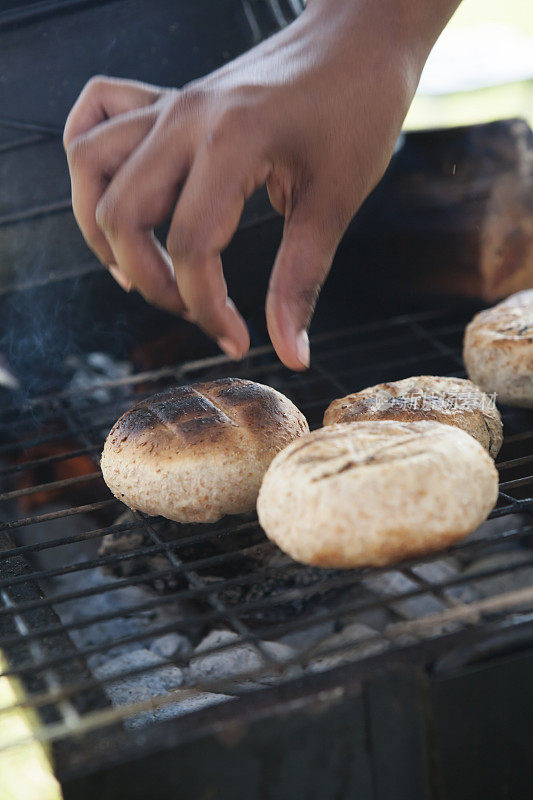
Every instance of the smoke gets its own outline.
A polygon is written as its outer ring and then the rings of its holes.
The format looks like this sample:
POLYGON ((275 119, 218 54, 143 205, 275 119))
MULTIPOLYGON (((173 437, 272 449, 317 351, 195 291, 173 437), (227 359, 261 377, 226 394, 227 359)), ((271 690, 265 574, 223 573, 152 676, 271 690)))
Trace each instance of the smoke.
POLYGON ((11 292, 1 299, 2 313, 2 334, 0 340, 0 350, 11 369, 18 378, 25 396, 53 389, 64 377, 64 362, 67 354, 79 351, 76 318, 80 311, 79 306, 75 301, 79 296, 79 279, 71 279, 39 287, 11 292))

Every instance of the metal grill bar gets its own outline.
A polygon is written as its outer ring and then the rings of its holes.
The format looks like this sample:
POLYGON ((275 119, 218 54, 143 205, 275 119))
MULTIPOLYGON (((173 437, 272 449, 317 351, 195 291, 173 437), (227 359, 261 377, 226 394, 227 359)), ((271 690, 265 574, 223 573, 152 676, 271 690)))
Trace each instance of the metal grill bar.
POLYGON ((27 545, 15 547, 7 551, 0 552, 0 560, 8 560, 29 553, 34 553, 70 544, 83 542, 102 537, 109 533, 116 532, 122 532, 134 529, 138 526, 133 522, 128 523, 116 523, 109 526, 84 533, 34 543, 27 545))
POLYGON ((62 199, 64 200, 55 201, 18 211, 6 214, 0 216, 0 227, 13 224, 32 219, 69 210, 71 209, 71 203, 70 199, 62 199))
MULTIPOLYGON (((96 594, 102 594, 155 579, 175 574, 174 569, 170 568, 148 572, 143 574, 117 580, 111 583, 94 588, 45 597, 38 601, 30 601, 18 604, 12 608, 0 608, 0 616, 11 615, 13 610, 24 612, 77 599, 81 600, 96 594)), ((489 539, 467 541, 454 545, 448 549, 447 553, 452 554, 470 553, 532 536, 533 530, 530 525, 525 527, 505 532, 489 539)), ((218 589, 240 586, 272 576, 281 576, 287 565, 271 567, 245 575, 219 581, 218 589)), ((132 605, 129 610, 133 612, 137 610, 146 610, 185 599, 202 596, 206 589, 190 588, 159 597, 139 607, 132 605)), ((335 589, 351 585, 354 580, 354 573, 348 572, 337 576, 335 580, 320 584, 320 588, 335 589)), ((433 555, 404 562, 404 567, 418 566, 429 563, 434 559, 433 555)), ((368 572, 364 572, 360 575, 378 575, 387 572, 389 568, 385 567, 368 572)), ((382 600, 376 607, 388 605, 389 597, 382 600)), ((451 588, 440 583, 435 589, 451 588)), ((88 622, 98 621, 99 617, 89 618, 88 622)), ((307 616, 302 625, 308 625, 307 616)), ((307 592, 312 595, 312 587, 307 592)), ((506 567, 499 571, 506 572, 506 567)), ((462 585, 459 580, 456 585, 462 585)), ((278 594, 276 601, 280 602, 278 594)), ((60 627, 66 630, 66 625, 60 627)), ((467 582, 463 577, 463 584, 467 582)))
MULTIPOLYGON (((420 631, 447 622, 460 621, 479 624, 482 615, 492 613, 533 601, 533 586, 527 588, 506 593, 497 597, 486 598, 471 604, 455 605, 445 610, 419 619, 393 623, 387 627, 386 631, 388 639, 411 634, 416 630, 420 631)), ((285 668, 306 663, 314 654, 327 655, 367 644, 380 638, 379 634, 363 637, 355 643, 344 643, 326 648, 321 651, 315 647, 310 647, 296 659, 290 659, 281 666, 285 668)), ((51 698, 56 702, 78 691, 89 689, 96 685, 103 685, 117 679, 113 677, 94 681, 90 680, 69 689, 65 688, 55 694, 33 696, 32 706, 40 707, 49 703, 51 698)), ((219 679, 215 681, 199 682, 192 692, 211 691, 216 687, 227 688, 240 679, 247 678, 257 678, 267 674, 264 668, 235 674, 229 679, 219 679)), ((130 670, 123 673, 124 678, 161 669, 161 664, 130 670)), ((8 707, 0 708, 0 714, 19 708, 28 707, 30 701, 23 701, 8 707)), ((230 648, 230 643, 213 648, 205 649, 205 654, 221 652, 230 648)), ((137 712, 137 706, 127 706, 128 716, 137 712)), ((175 696, 172 692, 166 696, 172 702, 175 696)), ((242 641, 247 641, 245 636, 242 641)))
MULTIPOLYGON (((77 622, 59 624, 40 629, 26 635, 26 641, 37 640, 66 631, 78 630, 98 623, 116 619, 117 612, 99 614, 77 622)), ((533 524, 506 533, 504 537, 499 536, 481 541, 476 540, 453 546, 448 553, 469 552, 482 548, 486 549, 493 545, 500 545, 504 542, 526 539, 533 536, 533 524)), ((207 592, 207 587, 198 587, 174 592, 142 603, 132 604, 128 609, 128 613, 136 613, 152 610, 161 606, 173 604, 180 600, 200 597, 207 592)), ((454 602, 442 593, 446 589, 453 588, 453 584, 430 584, 413 570, 413 566, 419 566, 430 561, 428 556, 425 561, 420 559, 412 562, 412 566, 405 566, 401 569, 428 592, 435 593, 446 603, 454 602)), ((219 582, 223 589, 235 586, 241 586, 273 576, 278 576, 288 565, 281 567, 270 567, 248 575, 242 575, 219 582)), ((188 616, 182 620, 184 627, 203 621, 204 616, 188 616)), ((353 582, 353 574, 349 574, 347 578, 335 582, 330 588, 340 588, 353 582)), ((6 647, 17 642, 17 636, 0 637, 0 647, 6 647)), ((492 577, 508 569, 508 568, 486 572, 480 577, 492 577)), ((389 569, 385 568, 362 574, 382 574, 389 569)), ((54 597, 49 600, 55 604, 61 602, 61 598, 54 597)), ((387 597, 380 605, 388 605, 391 600, 387 597)), ((18 606, 13 606, 13 614, 17 611, 18 606)), ((401 593, 400 598, 405 599, 406 595, 401 593)), ((108 591, 117 591, 114 586, 108 591)), ((303 624, 308 625, 307 617, 303 624)), ((529 565, 520 564, 519 568, 529 565)), ((68 600, 77 599, 68 596, 68 600)), ((370 610, 367 605, 363 610, 370 610)), ((409 595, 414 597, 421 593, 409 595)), ((279 602, 279 595, 275 598, 279 602)))
MULTIPOLYGON (((365 602, 355 601, 344 604, 340 603, 332 610, 325 612, 320 610, 313 615, 306 616, 305 620, 295 620, 294 630, 331 619, 335 619, 349 613, 358 613, 393 605, 398 602, 431 593, 464 585, 465 581, 463 575, 443 581, 437 585, 423 585, 411 590, 401 592, 365 602)), ((102 645, 80 649, 77 653, 50 659, 39 666, 32 663, 19 665, 16 670, 5 670, 2 674, 32 675, 44 668, 51 668, 75 659, 80 655, 84 657, 111 649, 120 644, 130 643, 142 640, 147 634, 143 632, 102 645)), ((239 607, 240 614, 260 611, 284 603, 310 596, 316 593, 316 586, 293 588, 265 600, 242 603, 239 607)), ((513 565, 480 571, 469 577, 469 584, 504 573, 511 573, 533 566, 533 557, 513 565)), ((228 617, 224 607, 200 614, 183 617, 182 621, 185 628, 199 623, 224 620, 228 617)), ((323 590, 347 587, 353 584, 354 574, 346 573, 338 577, 324 580, 320 585, 323 590)), ((279 629, 275 626, 252 633, 250 631, 242 632, 243 640, 252 642, 262 635, 275 636, 279 634, 279 629)), ((150 629, 150 636, 159 636, 172 632, 176 629, 176 622, 150 629)), ((191 591, 202 589, 206 594, 214 588, 201 586, 189 589, 174 597, 192 597, 191 591)), ((203 655, 214 653, 226 648, 221 646, 202 650, 203 655)), ((176 663, 180 665, 179 659, 176 663)))
MULTIPOLYGON (((156 383, 161 380, 189 380, 191 374, 200 371, 207 375, 211 368, 228 366, 232 373, 241 370, 248 373, 255 359, 265 356, 273 357, 272 363, 260 366, 262 371, 268 369, 269 375, 272 369, 286 371, 274 355, 271 345, 254 347, 243 361, 237 364, 224 355, 189 361, 183 364, 163 367, 114 379, 100 381, 94 384, 95 389, 108 389, 135 385, 143 383, 156 383)), ((320 344, 334 341, 348 336, 365 335, 410 325, 411 321, 436 321, 450 314, 444 309, 423 311, 408 316, 400 316, 381 322, 371 322, 347 327, 336 331, 313 335, 314 350, 320 344)), ((86 388, 72 388, 27 399, 22 405, 16 404, 6 405, 0 412, 0 416, 9 413, 17 413, 29 411, 36 406, 48 406, 60 400, 72 398, 85 394, 86 388)), ((393 345, 396 339, 383 340, 384 345, 393 345)))
MULTIPOLYGON (((390 639, 411 634, 414 629, 423 630, 445 622, 457 621, 478 623, 487 615, 493 615, 533 600, 533 588, 526 588, 492 598, 487 598, 469 606, 462 606, 409 623, 399 622, 389 627, 387 634, 390 639)), ((179 689, 152 698, 148 701, 141 701, 125 706, 102 711, 88 712, 80 721, 79 734, 83 734, 112 724, 119 720, 134 716, 142 712, 169 705, 179 698, 194 696, 199 691, 211 691, 214 684, 199 681, 197 689, 179 689)), ((2 750, 24 745, 34 741, 54 741, 65 737, 69 732, 61 723, 39 730, 30 738, 20 739, 2 750)), ((259 678, 266 674, 264 670, 259 669, 246 672, 231 679, 222 680, 216 684, 223 689, 229 688, 237 678, 259 678)), ((328 649, 323 654, 333 654, 348 649, 350 645, 342 644, 328 649)), ((362 645, 376 639, 370 636, 366 641, 361 640, 362 645)), ((292 662, 287 661, 286 667, 294 666, 292 662)))
MULTIPOLYGON (((61 128, 44 123, 22 120, 20 120, 2 115, 0 118, 0 126, 12 129, 26 131, 32 131, 48 135, 61 137, 63 132, 61 128)), ((1 23, 3 15, 0 15, 0 23, 1 23)))
POLYGON ((102 473, 99 471, 84 475, 71 477, 66 479, 53 481, 46 483, 38 484, 34 486, 7 492, 0 494, 0 502, 11 500, 31 495, 45 490, 50 491, 62 488, 70 487, 78 484, 95 480, 102 480, 102 473))
MULTIPOLYGON (((75 729, 79 723, 80 718, 76 710, 67 697, 59 700, 57 706, 62 716, 62 720, 68 732, 75 729)), ((52 669, 44 666, 39 670, 47 686, 49 692, 53 693, 59 691, 62 684, 52 669)), ((42 664, 46 659, 38 642, 30 640, 29 647, 33 659, 36 664, 42 664)), ((25 641, 29 633, 28 627, 21 614, 15 613, 14 620, 20 637, 25 641)), ((0 596, 4 604, 8 607, 12 606, 12 602, 6 591, 0 591, 0 596)))
POLYGON ((84 455, 92 454, 102 448, 97 445, 91 445, 86 447, 77 449, 66 453, 62 453, 28 461, 0 469, 0 476, 5 475, 9 475, 15 472, 20 472, 39 467, 46 466, 62 461, 69 460, 84 455))
POLYGON ((10 530, 35 524, 39 522, 43 522, 98 510, 117 504, 119 501, 113 498, 65 510, 49 513, 34 517, 29 517, 0 524, 0 530, 10 530))
POLYGON ((37 134, 35 135, 18 138, 0 145, 0 154, 28 146, 41 143, 47 140, 47 136, 37 134))
MULTIPOLYGON (((268 675, 279 681, 290 680, 292 667, 304 670, 315 658, 345 651, 356 659, 370 641, 385 651, 396 648, 401 635, 419 642, 433 636, 431 625, 448 624, 475 630, 481 620, 490 617, 509 624, 508 612, 522 603, 533 603, 533 590, 521 590, 465 601, 455 590, 505 576, 529 575, 533 560, 526 549, 533 539, 532 454, 533 427, 522 412, 505 411, 506 441, 499 469, 502 475, 498 507, 490 514, 498 527, 454 545, 442 555, 429 555, 404 562, 395 570, 405 583, 385 590, 353 594, 353 588, 371 579, 387 576, 391 568, 350 571, 316 570, 303 585, 292 582, 296 566, 288 559, 270 562, 277 549, 265 540, 255 519, 240 519, 217 526, 185 527, 131 513, 130 519, 117 519, 122 505, 102 487, 99 469, 64 477, 70 460, 89 457, 96 465, 105 432, 124 408, 176 382, 207 379, 231 373, 272 384, 292 398, 316 427, 322 411, 332 398, 363 387, 374 376, 373 383, 434 369, 441 374, 464 374, 459 351, 464 320, 462 312, 443 309, 320 335, 313 343, 313 363, 307 375, 290 375, 275 359, 269 346, 257 348, 239 366, 220 356, 96 383, 94 388, 111 392, 103 402, 86 403, 86 389, 69 389, 28 400, 21 409, 14 406, 0 410, 0 433, 8 437, 0 446, 2 459, 0 503, 7 509, 40 493, 63 493, 62 508, 20 517, 11 514, 0 526, 15 538, 30 525, 61 523, 68 533, 40 536, 36 527, 35 544, 22 541, 0 555, 0 581, 5 605, 0 610, 0 623, 24 619, 27 631, 7 627, 0 638, 0 647, 15 655, 3 674, 38 679, 46 669, 68 674, 68 679, 45 685, 10 705, 8 709, 57 707, 67 701, 79 717, 41 726, 36 737, 51 740, 100 727, 202 691, 230 691, 239 678, 248 680, 268 675), (134 647, 176 631, 207 630, 215 626, 235 631, 237 639, 202 648, 202 656, 221 654, 245 643, 257 653, 261 668, 233 674, 230 679, 196 680, 194 686, 127 706, 77 713, 77 702, 91 690, 111 685, 118 679, 157 672, 162 663, 124 668, 119 675, 88 677, 74 668, 80 659, 106 658, 119 647, 134 647), (323 624, 347 625, 366 613, 380 610, 391 620, 384 629, 341 645, 321 642, 294 648, 294 655, 280 663, 263 643, 323 624), (59 614, 62 608, 131 587, 141 587, 161 580, 170 582, 166 594, 135 594, 127 605, 96 607, 83 617, 51 618, 47 624, 34 623, 35 615, 48 608, 59 614), (154 621, 114 636, 111 630, 98 640, 83 638, 76 648, 40 656, 35 649, 58 637, 74 637, 120 618, 154 614, 154 621), (66 546, 100 541, 108 534, 137 533, 143 538, 127 549, 55 564, 49 561, 66 546), (437 560, 452 558, 467 564, 510 551, 521 554, 513 564, 505 560, 488 561, 472 572, 424 573, 437 560), (105 567, 106 577, 95 584, 53 584, 55 579, 87 575, 105 567), (412 619, 403 604, 429 597, 437 611, 412 619), (81 514, 95 520, 89 531, 68 531, 68 521, 81 514), (31 558, 32 567, 23 576, 2 570, 19 558, 31 558), (13 596, 31 581, 46 589, 43 597, 13 596), (81 487, 93 501, 79 504, 70 496, 81 487), (183 603, 178 619, 156 616, 183 603), (278 615, 284 607, 303 608, 288 618, 278 615), (254 595, 255 586, 272 585, 271 593, 254 595), (38 554, 46 555, 47 562, 32 561, 38 554), (142 570, 137 571, 137 559, 144 559, 142 570)), ((174 655, 170 664, 188 669, 193 651, 174 655)))

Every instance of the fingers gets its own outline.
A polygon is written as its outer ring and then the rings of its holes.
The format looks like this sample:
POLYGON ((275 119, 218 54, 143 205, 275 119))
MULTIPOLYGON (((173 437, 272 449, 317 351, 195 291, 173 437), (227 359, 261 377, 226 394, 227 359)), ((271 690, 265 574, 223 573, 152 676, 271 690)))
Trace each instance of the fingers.
POLYGON ((87 244, 107 267, 114 264, 114 256, 104 234, 96 222, 96 207, 107 187, 110 179, 147 134, 155 122, 156 112, 150 108, 132 115, 122 115, 99 125, 85 134, 76 137, 66 150, 71 178, 73 212, 87 244))
POLYGON ((186 132, 171 136, 168 127, 158 124, 136 149, 119 170, 99 201, 96 210, 96 222, 112 252, 114 261, 127 281, 131 282, 148 301, 174 313, 181 313, 185 307, 175 280, 170 258, 153 234, 153 228, 170 216, 175 205, 180 186, 185 179, 189 164, 189 138, 186 132))
POLYGON ((95 76, 85 86, 69 114, 65 125, 63 141, 66 150, 74 139, 105 120, 120 114, 147 106, 155 102, 162 95, 162 90, 157 87, 134 81, 114 79, 101 76, 95 76))
MULTIPOLYGON (((151 230, 144 228, 127 227, 121 226, 119 235, 113 238, 113 250, 116 262, 122 274, 143 296, 147 301, 171 313, 181 314, 185 307, 175 280, 172 265, 168 255, 151 230)), ((129 286, 117 281, 127 290, 129 286)))
POLYGON ((321 192, 315 191, 312 196, 303 200, 295 207, 286 223, 283 237, 272 272, 266 303, 267 324, 272 343, 282 362, 291 369, 298 370, 306 369, 310 363, 309 343, 307 331, 323 284, 329 272, 335 251, 349 220, 344 214, 333 214, 321 192))
POLYGON ((197 154, 173 216, 167 243, 181 295, 194 321, 216 340, 221 348, 233 358, 241 358, 249 349, 249 336, 245 323, 228 296, 220 254, 230 241, 239 223, 245 199, 250 195, 256 186, 264 183, 269 166, 257 167, 252 156, 233 139, 202 148, 197 154))

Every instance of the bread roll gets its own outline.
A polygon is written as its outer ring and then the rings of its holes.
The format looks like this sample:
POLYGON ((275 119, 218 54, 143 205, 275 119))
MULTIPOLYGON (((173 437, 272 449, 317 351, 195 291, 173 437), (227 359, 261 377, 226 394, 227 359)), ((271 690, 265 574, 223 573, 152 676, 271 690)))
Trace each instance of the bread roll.
POLYGON ((152 515, 161 515, 180 522, 213 522, 228 514, 244 513, 253 510, 263 475, 274 456, 288 444, 309 431, 306 419, 290 400, 274 389, 251 381, 230 378, 169 389, 140 403, 121 417, 108 435, 102 455, 101 466, 104 479, 115 496, 130 507, 152 515))
POLYGON ((498 489, 497 472, 489 455, 475 439, 456 427, 428 421, 407 423, 381 421, 337 424, 320 429, 290 445, 274 459, 263 480, 257 503, 260 524, 269 538, 296 560, 316 566, 343 568, 387 564, 439 550, 466 536, 484 520, 496 502, 498 489))
POLYGON ((464 340, 463 358, 469 377, 485 391, 489 393, 496 393, 498 401, 505 404, 533 408, 533 288, 513 295, 495 306, 477 314, 466 328, 464 340))
POLYGON ((457 426, 473 436, 494 458, 499 451, 503 440, 503 432, 501 419, 493 401, 473 383, 465 379, 424 375, 409 378, 395 382, 376 385, 332 402, 324 414, 324 425, 347 422, 389 420, 401 422, 429 420, 457 426))

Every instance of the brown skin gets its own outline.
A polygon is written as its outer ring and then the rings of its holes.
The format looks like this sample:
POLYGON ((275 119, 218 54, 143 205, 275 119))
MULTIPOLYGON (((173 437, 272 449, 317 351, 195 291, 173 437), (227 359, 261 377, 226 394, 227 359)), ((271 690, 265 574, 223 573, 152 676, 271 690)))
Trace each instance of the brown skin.
POLYGON ((233 358, 241 358, 250 347, 246 324, 227 295, 220 254, 235 233, 246 198, 266 182, 273 207, 285 217, 284 234, 271 275, 266 304, 268 329, 279 358, 291 369, 305 369, 309 363, 308 327, 321 288, 346 227, 387 166, 430 48, 459 3, 455 0, 308 0, 307 9, 290 26, 219 70, 176 91, 134 82, 97 77, 86 85, 68 117, 63 136, 71 175, 74 213, 88 244, 125 290, 136 288, 148 301, 196 322, 233 358), (153 227, 171 218, 166 251, 154 238, 153 227))

